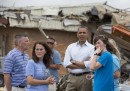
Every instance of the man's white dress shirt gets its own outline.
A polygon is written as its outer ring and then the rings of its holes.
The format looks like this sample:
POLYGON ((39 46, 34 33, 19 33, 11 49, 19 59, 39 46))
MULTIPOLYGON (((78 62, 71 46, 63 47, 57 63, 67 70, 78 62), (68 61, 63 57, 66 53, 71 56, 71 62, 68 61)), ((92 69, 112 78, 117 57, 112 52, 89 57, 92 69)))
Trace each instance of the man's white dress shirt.
POLYGON ((64 62, 63 63, 64 67, 68 67, 67 66, 73 64, 69 61, 71 60, 80 61, 84 62, 84 63, 86 67, 85 69, 70 69, 68 68, 68 71, 72 73, 81 73, 90 71, 90 69, 89 68, 92 61, 92 59, 94 52, 94 45, 90 44, 87 40, 82 46, 78 43, 80 42, 73 43, 68 46, 65 53, 64 62), (91 59, 87 60, 88 56, 90 58, 91 59))

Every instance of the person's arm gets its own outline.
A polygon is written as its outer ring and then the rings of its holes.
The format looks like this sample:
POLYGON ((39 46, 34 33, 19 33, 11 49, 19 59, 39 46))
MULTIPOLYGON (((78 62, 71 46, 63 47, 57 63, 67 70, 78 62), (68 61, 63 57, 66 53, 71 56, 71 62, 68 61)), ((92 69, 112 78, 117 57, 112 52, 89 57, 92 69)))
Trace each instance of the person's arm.
POLYGON ((114 74, 114 78, 119 78, 120 76, 120 71, 115 71, 114 74))
POLYGON ((76 61, 74 60, 70 61, 75 65, 76 65, 82 69, 89 68, 90 66, 93 55, 94 51, 94 46, 90 51, 89 55, 87 55, 86 59, 82 61, 80 60, 81 61, 77 60, 76 61), (89 66, 89 67, 88 68, 88 66, 89 66))
POLYGON ((92 60, 94 55, 95 47, 93 46, 94 47, 90 47, 92 48, 90 52, 88 58, 87 56, 86 61, 84 61, 85 68, 90 69, 90 65, 92 64, 92 60))
POLYGON ((93 60, 92 58, 92 63, 90 67, 91 70, 94 70, 100 68, 102 65, 98 62, 97 61, 97 55, 94 55, 93 60))
POLYGON ((119 78, 120 76, 120 61, 118 57, 116 55, 112 54, 113 60, 114 66, 113 64, 114 68, 114 78, 119 78))
POLYGON ((80 67, 74 64, 70 64, 72 65, 69 65, 65 68, 76 69, 82 69, 80 67))
MULTIPOLYGON (((79 63, 74 64, 73 61, 74 61, 71 55, 71 53, 70 53, 73 46, 74 45, 69 45, 65 53, 64 62, 64 67, 72 69, 84 69, 84 63, 79 62, 79 63), (76 64, 77 64, 77 65, 76 66, 76 64)), ((77 59, 76 61, 78 61, 77 59)))
POLYGON ((60 69, 60 64, 50 64, 50 68, 53 69, 60 69))
POLYGON ((74 66, 78 68, 85 69, 85 67, 84 62, 80 61, 75 61, 73 60, 71 61, 74 66))
POLYGON ((28 84, 32 85, 36 85, 49 84, 53 84, 54 82, 54 78, 55 77, 51 76, 46 79, 47 80, 39 79, 34 78, 34 75, 36 71, 35 62, 33 60, 29 60, 26 67, 26 76, 27 78, 26 79, 28 84))
POLYGON ((27 76, 27 83, 30 85, 35 85, 48 84, 53 84, 55 81, 53 77, 51 76, 49 77, 45 80, 41 80, 35 79, 31 76, 27 76))
POLYGON ((50 64, 50 68, 53 69, 59 70, 61 65, 61 56, 59 52, 55 50, 53 56, 53 60, 52 58, 53 62, 54 63, 50 64))
POLYGON ((3 69, 4 81, 7 91, 11 91, 12 90, 11 81, 11 75, 9 74, 11 74, 14 62, 13 61, 13 57, 11 55, 7 55, 5 58, 3 66, 3 69))
POLYGON ((67 49, 66 50, 64 59, 63 63, 64 67, 72 69, 79 69, 81 67, 77 67, 79 66, 73 64, 71 61, 72 59, 70 51, 71 51, 72 45, 69 45, 67 49))
POLYGON ((93 60, 92 58, 92 63, 90 67, 91 70, 94 70, 99 68, 103 65, 101 63, 97 62, 98 58, 98 54, 101 53, 101 48, 97 48, 94 53, 93 60))
POLYGON ((10 74, 4 74, 4 81, 7 91, 12 91, 11 80, 10 74))

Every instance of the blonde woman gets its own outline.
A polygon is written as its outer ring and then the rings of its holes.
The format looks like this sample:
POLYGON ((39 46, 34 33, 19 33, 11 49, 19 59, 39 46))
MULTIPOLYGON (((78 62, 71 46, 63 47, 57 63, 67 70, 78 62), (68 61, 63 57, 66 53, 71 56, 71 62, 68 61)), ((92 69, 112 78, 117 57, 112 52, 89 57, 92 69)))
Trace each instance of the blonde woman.
POLYGON ((114 91, 120 91, 119 88, 119 84, 120 70, 120 65, 121 55, 119 51, 116 43, 113 39, 109 39, 109 43, 111 44, 112 48, 111 52, 112 52, 113 61, 114 65, 113 63, 114 69, 114 91))

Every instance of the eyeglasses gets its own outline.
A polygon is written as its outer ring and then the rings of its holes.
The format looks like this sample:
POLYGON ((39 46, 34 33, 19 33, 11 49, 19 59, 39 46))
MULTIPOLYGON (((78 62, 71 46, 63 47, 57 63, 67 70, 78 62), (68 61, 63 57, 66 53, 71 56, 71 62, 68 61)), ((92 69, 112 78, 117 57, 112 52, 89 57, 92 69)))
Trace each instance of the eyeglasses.
POLYGON ((53 42, 47 42, 47 44, 49 44, 53 45, 55 43, 53 42))
POLYGON ((107 39, 107 40, 109 39, 105 36, 103 35, 99 35, 95 37, 95 39, 98 38, 99 39, 100 38, 107 39))
POLYGON ((41 51, 45 49, 38 49, 38 48, 34 50, 39 51, 40 50, 41 51))

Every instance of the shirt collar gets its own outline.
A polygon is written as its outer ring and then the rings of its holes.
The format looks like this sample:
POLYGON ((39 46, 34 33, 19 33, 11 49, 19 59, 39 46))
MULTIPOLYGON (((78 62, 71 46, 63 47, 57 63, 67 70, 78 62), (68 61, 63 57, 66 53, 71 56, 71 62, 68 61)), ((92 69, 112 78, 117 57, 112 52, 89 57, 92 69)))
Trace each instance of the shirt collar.
MULTIPOLYGON (((87 40, 86 41, 83 45, 84 45, 88 46, 89 44, 87 40)), ((77 45, 80 45, 79 42, 80 41, 77 41, 77 45)))
POLYGON ((15 51, 21 55, 24 55, 24 53, 23 53, 16 48, 14 48, 15 51))

